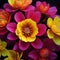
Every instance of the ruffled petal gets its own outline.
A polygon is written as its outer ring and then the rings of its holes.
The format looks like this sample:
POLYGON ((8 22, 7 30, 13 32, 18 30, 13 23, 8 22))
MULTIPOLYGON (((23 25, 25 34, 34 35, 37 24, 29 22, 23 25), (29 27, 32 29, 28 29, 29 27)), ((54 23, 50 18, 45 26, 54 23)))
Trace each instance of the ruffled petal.
POLYGON ((46 32, 47 26, 46 28, 45 24, 38 24, 38 32, 37 36, 41 36, 45 34, 46 32))
POLYGON ((31 18, 32 19, 38 23, 40 21, 41 17, 41 13, 38 11, 29 11, 27 14, 27 18, 31 18))
POLYGON ((15 12, 16 10, 17 9, 13 9, 8 3, 5 3, 4 6, 3 6, 6 11, 11 12, 15 12))
POLYGON ((36 8, 32 5, 28 6, 24 11, 25 12, 34 11, 35 9, 36 8))
POLYGON ((48 10, 47 15, 48 15, 53 18, 55 15, 57 11, 57 8, 56 7, 52 7, 48 10))
POLYGON ((34 50, 32 51, 28 54, 28 58, 29 57, 35 60, 38 58, 38 53, 34 50))
POLYGON ((16 27, 17 26, 16 23, 12 22, 10 23, 5 27, 10 31, 10 32, 15 33, 16 27))
POLYGON ((30 44, 28 43, 24 43, 26 42, 19 41, 19 48, 23 51, 27 50, 29 48, 30 44))
POLYGON ((38 38, 33 42, 30 44, 36 49, 40 49, 44 46, 43 45, 42 41, 38 38))
POLYGON ((16 22, 19 22, 25 19, 25 17, 22 12, 17 12, 14 17, 16 22))
POLYGON ((7 37, 7 39, 12 40, 16 40, 17 38, 17 36, 13 33, 9 33, 7 37))

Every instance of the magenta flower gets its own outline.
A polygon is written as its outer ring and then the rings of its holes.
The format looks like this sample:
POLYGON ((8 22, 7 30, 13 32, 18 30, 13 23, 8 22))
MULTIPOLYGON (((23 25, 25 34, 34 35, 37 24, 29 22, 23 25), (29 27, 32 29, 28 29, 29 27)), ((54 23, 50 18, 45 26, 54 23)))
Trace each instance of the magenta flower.
POLYGON ((49 2, 48 5, 45 1, 43 2, 37 1, 36 4, 36 9, 40 11, 42 13, 53 18, 55 15, 57 11, 57 8, 55 6, 51 7, 50 6, 49 2))
POLYGON ((28 56, 34 60, 55 60, 57 56, 55 53, 46 48, 43 48, 39 50, 34 50, 30 52, 28 56))
MULTIPOLYGON (((43 24, 40 23, 38 24, 39 21, 40 21, 41 15, 40 12, 37 11, 30 11, 30 12, 28 12, 26 15, 27 18, 25 18, 25 16, 23 15, 23 13, 20 12, 17 12, 14 17, 16 22, 17 22, 17 24, 15 22, 12 22, 7 25, 7 28, 11 33, 9 33, 7 37, 9 40, 16 40, 17 38, 19 38, 20 41, 19 41, 19 47, 21 50, 26 50, 30 46, 30 42, 32 46, 36 49, 39 49, 42 48, 43 44, 42 42, 41 39, 37 38, 37 36, 43 36, 45 34, 46 31, 46 26, 43 24), (16 36, 16 29, 17 29, 17 25, 20 22, 24 21, 25 19, 32 19, 33 21, 36 22, 37 25, 37 28, 38 28, 38 33, 34 39, 29 36, 29 37, 27 37, 27 39, 25 39, 25 37, 24 38, 22 38, 24 36, 20 34, 20 35, 18 35, 19 32, 18 31, 16 36), (21 38, 18 37, 21 37, 21 38), (21 35, 21 36, 20 35, 21 35), (30 37, 30 38, 29 38, 30 37), (22 38, 22 39, 21 39, 22 38), (28 40, 27 40, 28 39, 28 40)), ((24 31, 25 33, 30 33, 30 30, 29 29, 27 29, 28 32, 26 32, 26 29, 24 31)), ((26 26, 22 24, 23 26, 26 26)), ((29 21, 29 20, 26 20, 29 21)), ((31 23, 31 22, 30 22, 31 23)), ((35 34, 35 33, 34 34, 35 34)), ((34 35, 35 36, 35 35, 34 35)))

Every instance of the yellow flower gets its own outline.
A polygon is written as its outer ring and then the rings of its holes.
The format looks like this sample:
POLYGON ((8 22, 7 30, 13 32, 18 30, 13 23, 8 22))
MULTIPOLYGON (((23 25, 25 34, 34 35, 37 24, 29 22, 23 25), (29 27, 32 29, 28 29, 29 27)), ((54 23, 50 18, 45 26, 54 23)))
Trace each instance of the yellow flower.
POLYGON ((37 33, 38 33, 38 28, 36 22, 31 19, 26 19, 22 21, 17 24, 16 34, 19 38, 21 40, 25 42, 31 42, 35 41, 37 33))
POLYGON ((47 34, 50 39, 54 39, 52 40, 58 45, 60 45, 60 19, 57 15, 54 19, 53 21, 52 18, 48 18, 47 23, 47 25, 50 29, 47 30, 47 34))
POLYGON ((8 0, 9 3, 12 7, 20 9, 24 9, 32 3, 32 0, 8 0))
POLYGON ((0 58, 2 54, 2 56, 7 56, 8 52, 7 48, 6 50, 7 43, 3 41, 0 40, 0 58))
POLYGON ((13 50, 9 50, 9 52, 8 57, 3 60, 21 60, 21 58, 23 54, 22 52, 19 56, 19 53, 13 50))

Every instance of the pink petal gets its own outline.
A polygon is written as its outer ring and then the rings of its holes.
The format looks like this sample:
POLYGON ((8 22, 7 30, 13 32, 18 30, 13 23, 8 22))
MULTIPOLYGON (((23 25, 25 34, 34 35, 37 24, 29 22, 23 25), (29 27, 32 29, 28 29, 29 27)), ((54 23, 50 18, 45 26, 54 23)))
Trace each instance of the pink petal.
POLYGON ((32 5, 28 6, 24 11, 26 12, 33 11, 35 10, 35 7, 32 5))
POLYGON ((29 48, 30 44, 28 43, 24 43, 26 42, 19 41, 19 48, 23 51, 27 50, 29 48))
POLYGON ((35 60, 38 58, 38 54, 37 51, 34 50, 32 51, 28 54, 28 58, 29 57, 35 60))
POLYGON ((15 12, 17 10, 13 8, 7 3, 5 3, 4 6, 3 6, 6 11, 11 12, 15 12))
POLYGON ((45 34, 47 27, 46 28, 45 24, 38 24, 38 30, 39 34, 38 32, 37 36, 41 36, 45 34))
POLYGON ((52 7, 48 10, 47 14, 48 16, 53 17, 54 17, 57 11, 57 8, 56 7, 52 7))
POLYGON ((25 19, 25 17, 22 12, 17 12, 14 17, 16 22, 19 22, 25 19))
POLYGON ((40 49, 44 46, 43 45, 42 41, 38 38, 33 42, 30 44, 36 49, 40 49))
POLYGON ((12 22, 8 24, 6 28, 7 28, 10 32, 15 33, 16 27, 16 23, 12 22))
POLYGON ((7 39, 12 40, 16 40, 17 38, 17 36, 13 33, 9 33, 7 37, 7 39))
POLYGON ((41 13, 38 11, 29 11, 27 14, 27 18, 31 18, 32 19, 38 23, 40 21, 41 17, 41 13))
POLYGON ((36 7, 38 8, 40 6, 41 2, 39 1, 36 2, 36 7))

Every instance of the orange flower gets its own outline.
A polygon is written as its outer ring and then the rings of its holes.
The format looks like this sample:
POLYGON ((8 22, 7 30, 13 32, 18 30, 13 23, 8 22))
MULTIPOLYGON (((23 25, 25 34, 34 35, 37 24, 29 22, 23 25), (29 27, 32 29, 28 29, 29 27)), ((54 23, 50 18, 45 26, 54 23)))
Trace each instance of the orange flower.
POLYGON ((9 23, 10 19, 10 14, 4 10, 1 10, 0 13, 0 36, 2 34, 3 30, 6 31, 6 25, 9 23))
POLYGON ((32 0, 8 0, 9 3, 12 7, 20 9, 24 9, 32 3, 32 0))

